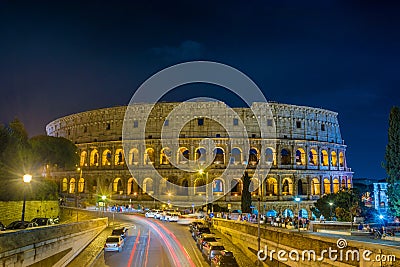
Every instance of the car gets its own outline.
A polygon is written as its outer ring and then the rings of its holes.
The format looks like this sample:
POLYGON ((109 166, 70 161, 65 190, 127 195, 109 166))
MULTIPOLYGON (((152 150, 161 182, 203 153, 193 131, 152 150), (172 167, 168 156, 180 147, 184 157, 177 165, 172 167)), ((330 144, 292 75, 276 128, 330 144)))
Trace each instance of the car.
POLYGON ((0 223, 0 231, 4 231, 5 230, 5 226, 1 221, 0 223))
POLYGON ((219 252, 225 250, 225 248, 221 243, 217 242, 206 242, 203 244, 202 251, 203 256, 205 256, 208 261, 211 261, 215 256, 216 255, 221 253, 219 252))
POLYGON ((154 218, 157 216, 155 215, 161 212, 158 210, 149 210, 151 211, 147 211, 145 214, 145 217, 148 218, 154 218))
POLYGON ((38 226, 42 226, 51 225, 55 224, 53 220, 54 219, 48 218, 35 218, 31 220, 32 223, 36 223, 38 226))
POLYGON ((162 216, 162 220, 164 221, 173 222, 177 222, 178 220, 178 214, 176 213, 169 212, 167 213, 166 214, 162 216))
POLYGON ((198 237, 201 234, 211 234, 211 232, 210 228, 206 227, 207 226, 203 226, 201 227, 197 227, 192 233, 192 237, 193 237, 196 242, 198 237))
POLYGON ((239 266, 232 252, 225 250, 221 251, 220 250, 220 254, 214 256, 214 257, 211 261, 211 267, 224 266, 235 267, 239 267, 239 266))
POLYGON ((124 240, 126 237, 126 235, 127 231, 125 227, 120 227, 122 228, 117 228, 113 229, 111 235, 114 236, 121 236, 124 240))
POLYGON ((22 221, 15 221, 11 223, 4 229, 7 230, 25 229, 28 228, 36 227, 38 226, 37 223, 31 222, 26 222, 25 220, 23 224, 22 221))
POLYGON ((179 216, 179 218, 177 223, 183 225, 189 225, 193 222, 201 220, 204 216, 202 214, 198 213, 199 214, 190 214, 179 216))
POLYGON ((121 252, 124 245, 124 239, 119 235, 117 236, 108 236, 105 243, 104 247, 104 251, 116 251, 121 252))
POLYGON ((162 212, 161 211, 157 211, 154 215, 154 216, 155 219, 159 219, 160 220, 162 216, 162 212))
POLYGON ((196 243, 199 249, 202 250, 203 243, 206 242, 217 242, 217 239, 215 235, 213 234, 200 234, 197 238, 196 243))
POLYGON ((192 234, 193 232, 196 228, 198 225, 203 225, 205 224, 201 221, 194 221, 190 223, 189 226, 189 230, 192 234))

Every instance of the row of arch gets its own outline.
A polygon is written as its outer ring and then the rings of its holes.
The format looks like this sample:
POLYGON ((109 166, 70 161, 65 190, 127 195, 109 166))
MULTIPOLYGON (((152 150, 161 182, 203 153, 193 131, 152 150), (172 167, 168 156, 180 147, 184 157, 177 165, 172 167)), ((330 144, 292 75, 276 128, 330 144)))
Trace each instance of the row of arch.
MULTIPOLYGON (((267 196, 290 195, 308 195, 306 194, 316 195, 336 193, 345 188, 351 188, 351 179, 340 178, 336 177, 331 180, 328 178, 323 178, 321 182, 319 178, 311 178, 309 188, 306 179, 302 178, 297 180, 297 191, 295 191, 293 178, 289 177, 283 178, 280 185, 275 177, 269 177, 264 181, 263 188, 263 194, 267 196)), ((122 179, 118 177, 111 181, 111 190, 115 193, 126 192, 127 195, 142 193, 155 194, 156 189, 152 178, 145 178, 140 189, 138 181, 132 177, 127 180, 126 189, 124 188, 122 179)), ((235 195, 241 195, 243 188, 243 181, 239 178, 235 178, 228 182, 220 178, 214 178, 211 184, 212 194, 224 194, 230 192, 235 195)), ((85 192, 85 179, 81 177, 76 185, 75 178, 62 178, 61 192, 75 193, 75 189, 79 193, 85 192)), ((194 194, 206 194, 205 190, 206 180, 202 177, 194 179, 194 194)), ((189 179, 184 179, 179 182, 180 187, 178 192, 174 193, 184 195, 188 195, 189 179)), ((249 189, 254 194, 259 194, 260 187, 259 180, 255 178, 251 178, 249 189)), ((171 186, 167 182, 168 179, 164 179, 160 185, 158 191, 166 194, 172 191, 171 186)), ((97 186, 96 180, 92 186, 97 186)))
MULTIPOLYGON (((308 165, 317 166, 345 167, 345 159, 343 150, 338 152, 332 149, 329 154, 327 149, 322 149, 318 155, 317 150, 313 148, 309 150, 308 155, 303 148, 297 148, 293 156, 290 149, 284 148, 280 150, 280 164, 285 165, 291 165, 295 156, 295 164, 304 166, 308 165)), ((114 157, 110 149, 105 149, 101 155, 97 149, 91 150, 88 158, 88 151, 82 151, 80 155, 80 166, 88 166, 87 158, 89 161, 89 166, 108 166, 112 164, 117 165, 125 165, 125 158, 123 148, 115 149, 114 157)), ((206 162, 207 157, 213 157, 213 164, 226 164, 226 151, 221 147, 217 147, 210 153, 203 147, 197 147, 194 152, 194 159, 202 163, 206 162)), ((249 164, 254 165, 258 163, 261 158, 261 155, 258 149, 253 147, 249 151, 249 157, 248 162, 244 160, 244 156, 242 150, 238 147, 233 147, 229 154, 229 163, 234 164, 249 164)), ((147 148, 143 155, 143 161, 140 160, 139 151, 137 148, 132 148, 128 154, 127 164, 132 165, 137 165, 142 162, 145 165, 155 164, 156 160, 155 150, 152 148, 147 148)), ((168 147, 161 149, 159 156, 159 165, 168 165, 174 158, 173 152, 168 147)), ((180 147, 176 153, 175 159, 178 164, 184 164, 188 162, 191 157, 189 149, 185 147, 180 147)), ((268 147, 264 152, 265 163, 275 165, 277 164, 277 154, 274 148, 268 147)))

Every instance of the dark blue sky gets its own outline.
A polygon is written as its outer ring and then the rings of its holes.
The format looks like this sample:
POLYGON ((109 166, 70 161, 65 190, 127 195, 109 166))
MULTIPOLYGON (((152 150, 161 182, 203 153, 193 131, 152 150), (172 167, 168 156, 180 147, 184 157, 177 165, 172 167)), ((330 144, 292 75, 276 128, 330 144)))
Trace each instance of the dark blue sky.
MULTIPOLYGON (((384 178, 386 172, 381 168, 387 137, 388 114, 392 105, 400 105, 400 51, 400 6, 392 1, 319 1, 251 1, 251 4, 240 1, 211 2, 197 1, 174 2, 170 1, 114 1, 106 3, 95 1, 79 4, 68 1, 42 2, 38 3, 1 1, 0 9, 0 122, 8 122, 16 116, 23 121, 31 135, 44 133, 44 127, 50 121, 58 117, 95 108, 127 104, 137 87, 151 75, 172 64, 192 60, 210 60, 228 64, 242 71, 255 81, 264 92, 267 99, 286 103, 326 108, 338 112, 342 135, 347 145, 348 164, 355 172, 355 177, 384 178)), ((183 100, 192 96, 187 90, 170 95, 170 100, 183 100)), ((212 97, 222 97, 219 92, 212 91, 212 97)))

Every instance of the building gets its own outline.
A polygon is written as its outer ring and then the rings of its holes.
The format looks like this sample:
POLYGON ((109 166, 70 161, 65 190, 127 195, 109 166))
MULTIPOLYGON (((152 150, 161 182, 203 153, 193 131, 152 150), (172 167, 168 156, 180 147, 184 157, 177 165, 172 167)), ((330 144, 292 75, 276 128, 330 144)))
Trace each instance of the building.
POLYGON ((194 110, 207 110, 211 112, 211 117, 197 116, 191 119, 184 116, 169 116, 170 112, 183 103, 157 103, 151 111, 151 116, 143 118, 144 111, 150 104, 138 104, 133 106, 128 119, 133 128, 146 124, 143 144, 132 137, 128 143, 123 143, 122 132, 125 114, 127 110, 126 106, 100 109, 74 114, 57 119, 47 125, 46 130, 48 135, 68 138, 77 145, 80 155, 80 172, 53 171, 52 177, 59 182, 61 195, 72 197, 78 194, 82 197, 88 198, 95 195, 108 194, 113 200, 138 202, 151 206, 153 202, 153 196, 162 201, 179 205, 199 205, 213 199, 217 205, 239 209, 242 190, 241 174, 235 170, 245 167, 251 178, 250 189, 256 201, 259 197, 264 211, 274 211, 290 215, 296 210, 295 196, 301 197, 302 214, 306 216, 312 203, 322 195, 352 187, 353 172, 348 168, 346 160, 346 146, 341 136, 336 112, 310 107, 276 103, 269 103, 270 117, 264 115, 269 113, 262 104, 253 103, 251 108, 233 108, 237 115, 220 114, 212 111, 227 106, 222 102, 192 102, 183 107, 183 114, 190 113, 194 110), (216 120, 220 119, 234 127, 243 122, 248 132, 249 152, 244 151, 244 142, 230 142, 228 132, 216 120), (184 123, 179 132, 179 143, 176 151, 161 144, 161 129, 172 128, 175 119, 184 123), (192 161, 198 163, 202 172, 187 172, 174 166, 188 166, 192 161), (257 123, 257 117, 266 117, 261 127, 273 129, 273 135, 265 136, 257 123), (199 142, 206 137, 215 142, 215 147, 211 153, 199 142), (211 155, 213 161, 203 169, 202 155, 211 155), (157 180, 149 170, 154 168, 163 179, 157 180), (257 172, 257 166, 265 166, 268 172, 257 172), (227 175, 223 173, 228 165, 232 171, 227 175), (137 175, 132 175, 128 168, 137 171, 137 175), (178 189, 172 185, 179 185, 178 189), (209 187, 204 185, 210 183, 209 187))

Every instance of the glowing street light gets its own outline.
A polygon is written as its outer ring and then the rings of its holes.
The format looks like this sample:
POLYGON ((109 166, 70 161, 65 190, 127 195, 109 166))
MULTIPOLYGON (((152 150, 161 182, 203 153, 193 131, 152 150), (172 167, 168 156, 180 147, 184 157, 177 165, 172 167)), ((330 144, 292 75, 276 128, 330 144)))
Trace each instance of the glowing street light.
POLYGON ((294 198, 295 202, 297 202, 298 217, 297 224, 298 232, 300 232, 300 205, 301 199, 300 197, 296 197, 294 198))
POLYGON ((330 208, 330 219, 332 222, 332 208, 334 203, 333 202, 329 202, 330 208))
POLYGON ((22 215, 21 222, 22 220, 22 225, 24 225, 25 210, 26 200, 26 185, 30 183, 32 179, 32 175, 28 174, 26 174, 23 176, 23 180, 25 184, 24 188, 23 201, 22 215))

